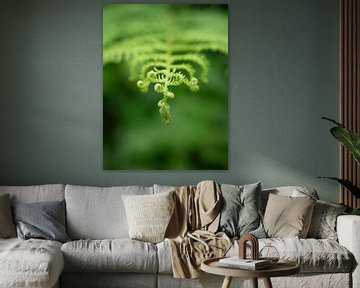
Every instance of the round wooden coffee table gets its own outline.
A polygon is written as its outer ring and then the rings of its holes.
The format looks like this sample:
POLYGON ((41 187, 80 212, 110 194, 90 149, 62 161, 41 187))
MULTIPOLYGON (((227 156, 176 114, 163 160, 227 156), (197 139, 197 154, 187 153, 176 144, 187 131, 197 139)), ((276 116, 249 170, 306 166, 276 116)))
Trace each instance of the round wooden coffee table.
POLYGON ((286 260, 280 260, 269 268, 258 270, 248 270, 233 268, 224 267, 220 266, 218 260, 222 258, 212 258, 203 261, 201 265, 201 270, 211 274, 221 275, 225 277, 222 288, 229 288, 233 277, 252 278, 253 288, 258 288, 258 278, 263 278, 264 282, 266 288, 272 288, 270 277, 288 276, 299 273, 300 269, 299 265, 294 262, 286 260))

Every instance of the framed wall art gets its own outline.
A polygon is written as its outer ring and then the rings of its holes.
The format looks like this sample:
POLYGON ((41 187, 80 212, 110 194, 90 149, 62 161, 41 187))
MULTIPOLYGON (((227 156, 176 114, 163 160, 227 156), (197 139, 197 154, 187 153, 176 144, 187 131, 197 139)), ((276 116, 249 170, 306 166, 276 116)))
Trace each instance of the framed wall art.
POLYGON ((228 6, 224 4, 104 4, 103 9, 103 168, 108 170, 228 170, 228 6))

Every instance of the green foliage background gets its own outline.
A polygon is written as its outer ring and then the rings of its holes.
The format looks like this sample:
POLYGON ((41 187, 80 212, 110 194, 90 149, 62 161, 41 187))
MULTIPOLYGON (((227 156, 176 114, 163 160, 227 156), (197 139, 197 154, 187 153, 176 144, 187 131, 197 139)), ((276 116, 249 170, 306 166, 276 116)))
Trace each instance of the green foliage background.
MULTIPOLYGON (((158 112, 158 103, 161 97, 151 86, 146 93, 141 93, 134 80, 129 78, 129 64, 125 56, 109 63, 104 63, 103 74, 103 143, 104 169, 117 170, 192 170, 227 169, 228 159, 228 107, 227 70, 228 60, 227 55, 212 48, 202 52, 209 61, 209 69, 206 82, 199 82, 199 91, 192 91, 185 85, 175 86, 171 88, 175 95, 175 99, 170 99, 172 123, 167 126, 158 112)), ((223 14, 227 22, 227 5, 183 5, 133 4, 113 4, 104 6, 104 46, 111 35, 115 35, 118 29, 125 31, 135 25, 137 29, 143 29, 146 33, 146 26, 156 25, 156 18, 161 16, 159 7, 168 14, 180 9, 184 13, 204 13, 208 15, 214 13, 223 14), (130 7, 141 11, 154 9, 154 13, 145 18, 140 12, 140 18, 131 17, 123 18, 116 18, 116 12, 121 13, 121 9, 130 7)), ((202 21, 204 26, 213 24, 205 21, 211 21, 211 17, 204 17, 202 21)))

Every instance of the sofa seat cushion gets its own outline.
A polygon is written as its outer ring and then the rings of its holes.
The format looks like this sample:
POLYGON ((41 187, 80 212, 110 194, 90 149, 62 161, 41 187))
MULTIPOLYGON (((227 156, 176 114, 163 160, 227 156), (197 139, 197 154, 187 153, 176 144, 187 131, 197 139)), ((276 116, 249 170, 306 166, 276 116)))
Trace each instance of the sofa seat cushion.
POLYGON ((61 249, 63 253, 65 262, 65 272, 122 272, 145 273, 156 273, 158 267, 156 246, 150 243, 133 240, 126 238, 120 239, 88 240, 80 240, 68 242, 63 245, 61 249))
MULTIPOLYGON (((293 238, 268 238, 266 239, 259 239, 259 248, 260 250, 266 245, 275 247, 278 252, 281 259, 285 259, 296 262, 300 265, 302 273, 333 272, 350 272, 354 264, 354 259, 352 254, 343 246, 342 246, 336 241, 328 239, 317 239, 309 238, 305 239, 293 238)), ((238 247, 236 242, 232 249, 227 253, 232 256, 238 252, 238 247)))
POLYGON ((314 239, 310 238, 306 239, 293 239, 285 238, 283 239, 277 238, 263 240, 263 245, 270 245, 275 247, 278 251, 281 258, 297 262, 301 267, 301 272, 350 272, 353 266, 354 260, 353 256, 344 246, 340 245, 337 241, 328 239, 314 239))
MULTIPOLYGON (((269 238, 265 239, 259 239, 259 248, 260 250, 266 245, 274 246, 280 254, 280 258, 294 261, 300 265, 302 273, 332 272, 336 273, 345 272, 350 272, 354 264, 353 255, 344 247, 334 240, 326 239, 318 239, 278 238, 269 238)), ((159 264, 159 273, 167 274, 172 273, 171 258, 171 249, 166 241, 157 244, 159 264)), ((238 255, 238 243, 236 240, 227 254, 227 256, 233 256, 238 255)))
POLYGON ((61 250, 61 243, 54 241, 35 239, 24 240, 16 238, 9 239, 0 239, 0 287, 29 287, 46 288, 54 286, 63 270, 64 262, 61 250))
POLYGON ((156 244, 158 253, 158 259, 159 267, 158 272, 161 274, 172 274, 171 251, 171 249, 169 241, 163 241, 156 244))

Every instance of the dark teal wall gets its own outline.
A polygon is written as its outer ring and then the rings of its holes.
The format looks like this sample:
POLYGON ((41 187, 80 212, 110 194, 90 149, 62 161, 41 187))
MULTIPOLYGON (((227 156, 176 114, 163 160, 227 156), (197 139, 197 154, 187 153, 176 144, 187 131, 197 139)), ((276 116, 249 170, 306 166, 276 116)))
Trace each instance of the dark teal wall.
MULTIPOLYGON (((317 179, 318 175, 337 175, 338 167, 337 143, 328 134, 329 125, 320 119, 322 115, 338 118, 338 0, 246 0, 222 1, 229 4, 230 19, 229 114, 230 135, 229 140, 229 171, 103 171, 102 163, 102 1, 8 1, 0 3, 0 185, 22 185, 44 183, 68 183, 105 186, 139 184, 150 185, 154 183, 179 185, 195 183, 203 179, 214 179, 220 182, 243 184, 262 179, 266 187, 282 185, 306 185, 315 187, 325 200, 337 201, 337 185, 317 179)), ((202 1, 206 3, 219 3, 219 1, 202 1)), ((143 3, 153 3, 161 1, 143 1, 143 3)))

